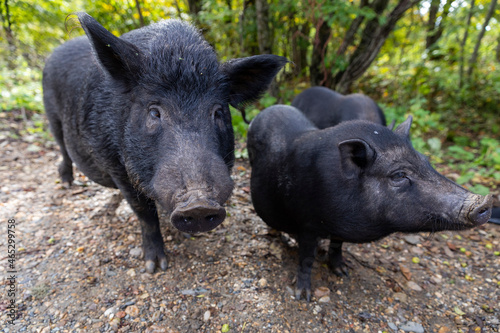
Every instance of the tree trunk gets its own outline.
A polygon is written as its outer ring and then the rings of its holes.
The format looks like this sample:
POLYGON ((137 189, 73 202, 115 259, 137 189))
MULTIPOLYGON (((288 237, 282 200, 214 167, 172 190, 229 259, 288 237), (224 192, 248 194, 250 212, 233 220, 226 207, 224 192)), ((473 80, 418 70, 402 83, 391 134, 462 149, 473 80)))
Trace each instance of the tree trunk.
POLYGON ((271 36, 269 25, 269 5, 267 0, 256 0, 255 3, 256 8, 257 24, 257 34, 259 50, 260 54, 268 54, 272 53, 271 36))
POLYGON ((247 24, 251 23, 256 21, 256 17, 249 14, 254 14, 252 10, 252 6, 255 7, 254 0, 243 0, 243 8, 239 18, 240 42, 241 54, 258 54, 258 42, 254 39, 256 34, 249 34, 246 28, 247 24))
POLYGON ((441 19, 438 23, 438 13, 440 4, 440 0, 432 0, 431 5, 429 12, 429 19, 427 23, 426 49, 430 49, 441 37, 444 30, 445 21, 449 13, 452 4, 454 0, 448 0, 444 3, 443 10, 440 16, 441 19))
MULTIPOLYGON (((334 84, 337 90, 342 93, 347 93, 355 80, 361 77, 375 59, 388 36, 394 29, 395 25, 407 10, 419 2, 421 0, 401 0, 388 16, 385 24, 381 26, 378 17, 368 21, 362 33, 361 40, 357 48, 349 59, 349 63, 346 69, 340 72, 336 75, 334 84)), ((387 6, 389 0, 379 0, 374 3, 374 9, 377 14, 381 13, 387 6)))
POLYGON ((181 10, 179 5, 178 0, 175 0, 174 3, 177 13, 178 19, 182 20, 182 10, 181 10))
MULTIPOLYGON (((345 53, 348 47, 354 42, 354 38, 359 28, 359 27, 365 18, 363 15, 359 15, 354 19, 349 28, 340 46, 337 51, 337 55, 342 57, 345 53)), ((368 0, 361 0, 360 7, 361 8, 362 8, 368 5, 368 0)))
POLYGON ((188 0, 188 2, 189 12, 193 19, 193 20, 197 26, 198 25, 200 24, 198 15, 202 8, 202 4, 201 0, 188 0))
POLYGON ((5 0, 0 4, 4 5, 0 9, 0 14, 2 21, 2 25, 5 32, 7 41, 11 52, 15 50, 15 46, 12 28, 12 23, 10 13, 9 0, 5 0))
POLYGON ((324 61, 325 56, 327 52, 328 43, 331 35, 331 29, 327 22, 321 19, 320 19, 316 25, 316 33, 314 38, 310 69, 310 80, 312 86, 321 85, 325 84, 327 82, 329 73, 327 72, 326 67, 324 61))
POLYGON ((496 55, 496 61, 500 63, 500 36, 497 40, 496 55))
POLYGON ((143 27, 145 26, 145 24, 141 9, 140 5, 140 1, 139 0, 135 0, 136 6, 136 8, 138 12, 140 22, 140 26, 143 27))
POLYGON ((476 66, 476 62, 478 57, 479 49, 482 39, 483 38, 490 20, 494 13, 497 2, 497 0, 492 0, 487 14, 483 25, 475 45, 474 50, 469 62, 469 66, 467 74, 468 80, 471 78, 473 71, 476 66))
POLYGON ((468 33, 469 27, 471 23, 471 19, 473 15, 473 11, 475 6, 475 0, 471 0, 471 3, 469 11, 465 28, 464 36, 461 42, 460 47, 460 57, 459 78, 459 88, 462 88, 463 84, 464 62, 464 55, 466 42, 468 37, 468 33))
POLYGON ((300 76, 304 75, 307 67, 307 52, 309 44, 308 38, 310 30, 310 26, 309 22, 304 22, 302 26, 298 27, 294 22, 293 17, 291 17, 291 23, 290 34, 292 54, 293 68, 293 74, 296 76, 300 76))

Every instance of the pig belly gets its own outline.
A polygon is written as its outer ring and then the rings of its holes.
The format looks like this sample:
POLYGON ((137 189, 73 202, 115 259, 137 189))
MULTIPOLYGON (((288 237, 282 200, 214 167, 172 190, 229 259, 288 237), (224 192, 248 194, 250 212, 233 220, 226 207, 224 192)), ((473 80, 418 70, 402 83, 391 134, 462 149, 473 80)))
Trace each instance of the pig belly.
POLYGON ((73 139, 75 138, 70 138, 71 141, 66 140, 67 135, 65 135, 65 143, 67 150, 68 154, 73 162, 77 167, 80 171, 93 181, 103 186, 113 188, 118 188, 114 182, 108 172, 106 171, 96 162, 94 157, 88 153, 86 148, 82 145, 77 143, 82 141, 73 139))

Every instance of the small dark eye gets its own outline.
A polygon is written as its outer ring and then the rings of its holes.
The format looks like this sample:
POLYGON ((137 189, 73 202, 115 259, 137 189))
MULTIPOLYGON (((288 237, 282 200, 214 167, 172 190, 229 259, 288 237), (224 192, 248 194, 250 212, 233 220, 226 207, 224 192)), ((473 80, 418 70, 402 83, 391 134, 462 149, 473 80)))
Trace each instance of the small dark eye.
POLYGON ((154 118, 159 118, 157 119, 161 118, 161 115, 159 109, 155 108, 150 108, 149 111, 149 115, 154 118))
POLYGON ((224 115, 222 107, 219 105, 218 105, 214 107, 212 111, 212 121, 218 125, 220 126, 223 121, 224 115))
POLYGON ((406 178, 406 173, 401 171, 394 173, 391 177, 391 179, 395 181, 399 181, 405 178, 406 178))

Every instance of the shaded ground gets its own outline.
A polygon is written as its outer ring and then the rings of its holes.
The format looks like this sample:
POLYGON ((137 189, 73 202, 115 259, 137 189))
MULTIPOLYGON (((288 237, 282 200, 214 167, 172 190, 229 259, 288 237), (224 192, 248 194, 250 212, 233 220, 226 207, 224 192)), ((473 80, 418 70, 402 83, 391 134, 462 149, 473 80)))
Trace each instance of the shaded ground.
POLYGON ((123 200, 114 214, 112 206, 118 192, 90 182, 78 172, 76 185, 68 189, 58 183, 57 165, 59 158, 58 148, 51 142, 28 142, 9 138, 10 129, 4 127, 0 135, 0 213, 2 238, 0 273, 7 277, 8 263, 6 242, 8 218, 16 221, 16 271, 18 317, 13 325, 7 324, 8 280, 4 279, 0 299, 0 331, 13 332, 282 332, 498 332, 500 325, 500 255, 500 226, 491 224, 469 231, 411 235, 396 234, 374 243, 360 245, 344 244, 346 257, 351 267, 350 278, 339 278, 329 272, 325 258, 319 258, 314 265, 312 282, 315 295, 310 303, 296 301, 292 295, 298 253, 295 245, 285 243, 256 216, 249 198, 249 167, 246 161, 238 160, 234 171, 235 189, 226 209, 230 215, 223 224, 211 232, 193 237, 176 231, 165 221, 162 227, 170 269, 152 275, 145 273, 140 255, 140 232, 138 220, 123 200))

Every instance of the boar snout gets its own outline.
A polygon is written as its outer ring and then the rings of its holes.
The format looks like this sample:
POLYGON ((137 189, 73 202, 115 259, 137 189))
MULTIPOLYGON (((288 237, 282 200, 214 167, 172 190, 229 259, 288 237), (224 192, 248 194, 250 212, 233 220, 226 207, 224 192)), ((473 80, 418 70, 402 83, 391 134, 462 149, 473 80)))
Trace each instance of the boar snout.
POLYGON ((173 212, 171 216, 171 223, 178 229, 185 232, 192 233, 205 232, 213 229, 224 221, 226 214, 225 209, 215 201, 204 198, 195 198, 187 201, 177 207, 173 212))
POLYGON ((466 219, 470 222, 475 226, 483 225, 490 219, 492 210, 492 204, 493 200, 491 195, 487 195, 486 198, 480 195, 472 194, 467 197, 463 206, 467 207, 466 214, 466 219))

